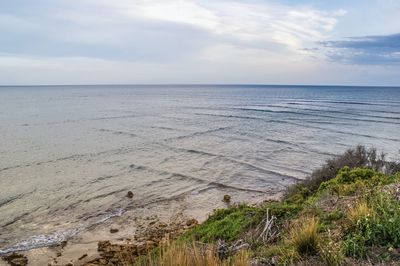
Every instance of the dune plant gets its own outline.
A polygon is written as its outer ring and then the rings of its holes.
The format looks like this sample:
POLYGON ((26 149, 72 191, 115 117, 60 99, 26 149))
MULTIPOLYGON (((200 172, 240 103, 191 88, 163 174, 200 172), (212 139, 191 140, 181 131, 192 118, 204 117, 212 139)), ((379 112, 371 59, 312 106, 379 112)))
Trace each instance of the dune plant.
POLYGON ((293 227, 290 233, 290 237, 289 242, 295 249, 299 254, 304 255, 313 255, 317 253, 319 244, 320 238, 318 234, 319 226, 319 221, 314 217, 302 219, 293 225, 293 227))

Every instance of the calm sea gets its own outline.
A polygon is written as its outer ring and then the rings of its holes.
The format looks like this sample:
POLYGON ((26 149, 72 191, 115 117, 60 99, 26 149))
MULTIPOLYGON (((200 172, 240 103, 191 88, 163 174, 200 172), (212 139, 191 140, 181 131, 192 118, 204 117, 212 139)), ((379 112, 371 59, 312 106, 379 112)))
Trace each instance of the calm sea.
POLYGON ((125 210, 145 207, 149 204, 177 199, 192 199, 196 206, 212 206, 228 193, 237 201, 256 202, 281 193, 288 185, 303 178, 326 159, 358 144, 377 147, 395 159, 400 148, 400 88, 288 86, 171 86, 136 86, 82 86, 0 87, 0 253, 55 243, 110 217, 123 214, 125 210), (136 195, 128 201, 125 196, 129 189, 136 195))

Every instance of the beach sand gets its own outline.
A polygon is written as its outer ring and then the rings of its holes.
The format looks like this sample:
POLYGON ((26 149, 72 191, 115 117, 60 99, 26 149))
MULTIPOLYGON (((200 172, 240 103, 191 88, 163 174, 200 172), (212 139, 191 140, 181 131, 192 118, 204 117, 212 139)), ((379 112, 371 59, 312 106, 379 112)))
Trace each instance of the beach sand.
MULTIPOLYGON (((28 265, 38 266, 47 265, 101 265, 98 260, 105 255, 98 251, 100 243, 109 241, 109 245, 118 245, 123 248, 132 246, 136 247, 143 252, 148 248, 149 242, 152 246, 158 244, 158 242, 167 238, 174 238, 196 224, 205 220, 212 209, 207 205, 208 210, 200 204, 193 203, 193 208, 187 208, 188 201, 177 200, 172 202, 157 204, 129 211, 120 216, 111 218, 103 223, 98 224, 87 230, 56 246, 39 248, 26 251, 16 252, 28 258, 28 265)), ((223 207, 227 204, 220 200, 213 205, 216 207, 223 207)), ((5 266, 10 265, 5 261, 0 259, 0 266, 5 266)))

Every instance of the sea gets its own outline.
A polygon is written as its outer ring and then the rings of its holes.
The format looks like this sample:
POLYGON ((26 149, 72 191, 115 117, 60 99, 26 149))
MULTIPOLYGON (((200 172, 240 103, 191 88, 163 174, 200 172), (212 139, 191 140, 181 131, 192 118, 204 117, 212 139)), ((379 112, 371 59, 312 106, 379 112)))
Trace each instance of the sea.
POLYGON ((236 202, 256 203, 283 193, 290 185, 302 180, 326 160, 358 144, 375 147, 394 160, 399 158, 400 140, 400 88, 390 87, 221 85, 95 85, 91 86, 0 86, 0 254, 57 244, 95 225, 136 208, 144 208, 148 205, 191 198, 197 206, 217 206, 226 193, 236 202), (130 200, 125 196, 131 190, 135 196, 130 200))

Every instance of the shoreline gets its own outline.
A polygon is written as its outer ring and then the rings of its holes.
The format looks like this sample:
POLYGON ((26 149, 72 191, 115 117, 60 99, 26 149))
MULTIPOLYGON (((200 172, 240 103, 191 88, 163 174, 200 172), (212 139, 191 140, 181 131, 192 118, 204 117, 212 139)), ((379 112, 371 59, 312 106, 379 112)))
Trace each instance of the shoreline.
MULTIPOLYGON (((128 214, 112 218, 100 224, 89 230, 83 231, 79 233, 67 240, 53 246, 33 248, 29 250, 12 252, 2 255, 3 259, 14 254, 20 254, 27 259, 28 263, 22 265, 84 265, 89 262, 102 258, 99 248, 99 243, 109 243, 110 245, 127 246, 143 246, 148 241, 154 241, 154 235, 149 235, 149 232, 158 232, 159 238, 164 231, 174 232, 185 228, 186 222, 191 219, 184 219, 184 215, 174 212, 171 217, 151 215, 147 216, 135 215, 134 217, 128 214), (177 217, 177 221, 172 221, 172 217, 177 217)), ((0 260, 0 266, 10 265, 3 260, 0 260)), ((193 217, 193 221, 197 221, 193 217)))
MULTIPOLYGON (((224 195, 221 191, 221 197, 216 199, 212 207, 208 205, 204 206, 199 202, 193 202, 191 208, 188 205, 189 198, 161 203, 155 203, 149 206, 134 209, 123 212, 120 215, 112 217, 100 223, 93 225, 58 244, 18 251, 14 251, 1 255, 0 266, 5 266, 10 265, 3 259, 16 254, 21 255, 21 257, 16 259, 23 262, 25 258, 29 263, 20 265, 87 265, 103 265, 104 261, 114 258, 108 253, 104 259, 104 251, 109 252, 113 250, 137 249, 142 256, 143 252, 148 250, 149 246, 155 246, 162 241, 166 239, 173 239, 178 236, 191 227, 206 220, 212 213, 214 209, 226 208, 231 205, 224 201, 224 195), (103 248, 99 247, 103 244, 103 248)), ((263 201, 279 199, 281 196, 279 192, 277 195, 273 196, 266 194, 263 201)), ((254 202, 255 205, 262 202, 254 202)))

